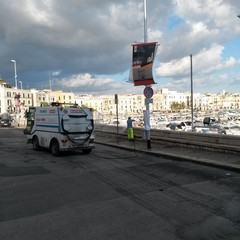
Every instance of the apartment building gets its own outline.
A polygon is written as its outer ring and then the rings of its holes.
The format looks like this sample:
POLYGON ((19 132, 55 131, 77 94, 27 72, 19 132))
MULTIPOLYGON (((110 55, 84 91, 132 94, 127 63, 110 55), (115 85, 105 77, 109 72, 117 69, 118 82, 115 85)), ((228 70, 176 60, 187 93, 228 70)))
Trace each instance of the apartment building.
POLYGON ((51 103, 52 102, 56 102, 75 103, 75 95, 72 93, 68 93, 60 91, 42 90, 41 91, 34 89, 27 90, 21 89, 16 89, 9 85, 4 81, 0 79, 0 114, 5 113, 13 114, 17 114, 23 116, 25 110, 32 106, 36 106, 47 105, 51 103))
MULTIPOLYGON (((91 107, 101 115, 116 115, 117 109, 118 107, 118 114, 124 117, 129 116, 142 115, 145 108, 145 98, 143 94, 129 94, 127 95, 118 95, 118 105, 116 105, 115 99, 114 95, 97 96, 81 95, 75 96, 77 102, 86 106, 91 107)), ((239 109, 240 104, 240 94, 231 94, 225 92, 218 94, 205 94, 195 93, 193 96, 193 107, 195 111, 201 111, 223 109, 239 109)), ((176 91, 170 91, 167 89, 161 89, 153 95, 153 102, 150 106, 150 111, 155 112, 163 113, 164 112, 171 111, 171 105, 175 102, 180 103, 184 103, 186 109, 191 109, 191 94, 188 92, 184 93, 180 93, 176 91)))
MULTIPOLYGON (((145 98, 143 94, 109 95, 86 95, 88 94, 76 95, 71 92, 71 93, 60 91, 53 91, 49 89, 41 90, 32 89, 28 90, 20 89, 16 89, 9 85, 4 81, 0 79, 0 113, 4 113, 7 112, 11 114, 17 114, 22 113, 31 106, 38 106, 50 104, 52 102, 78 103, 81 106, 85 106, 93 108, 99 115, 116 115, 116 113, 124 117, 131 116, 143 115, 143 110, 145 110, 145 98), (116 103, 116 97, 118 101, 116 103)), ((193 104, 194 110, 201 111, 207 110, 228 109, 240 109, 240 93, 234 93, 234 94, 224 91, 218 94, 214 94, 208 93, 204 94, 196 93, 193 94, 193 104)), ((183 103, 186 108, 190 109, 191 105, 191 94, 188 92, 183 92, 171 91, 165 88, 156 91, 152 98, 153 102, 150 106, 150 111, 155 112, 166 112, 171 110, 171 107, 174 102, 183 103)))
POLYGON ((31 92, 28 90, 21 90, 15 89, 10 86, 6 84, 0 84, 0 113, 6 113, 4 112, 13 113, 21 113, 19 112, 24 111, 30 106, 32 106, 33 101, 31 92))

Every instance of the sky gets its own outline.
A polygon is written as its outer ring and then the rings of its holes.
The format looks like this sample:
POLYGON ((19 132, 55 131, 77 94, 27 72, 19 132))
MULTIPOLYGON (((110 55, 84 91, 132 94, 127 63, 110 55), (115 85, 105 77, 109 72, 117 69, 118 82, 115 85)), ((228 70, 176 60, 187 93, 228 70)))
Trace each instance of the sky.
MULTIPOLYGON (((14 63, 10 60, 15 60, 18 84, 18 88, 29 89, 34 88, 40 90, 44 89, 61 90, 78 94, 108 95, 113 94, 137 94, 142 93, 145 86, 134 86, 128 79, 132 62, 132 44, 144 42, 144 0, 120 0, 116 1, 102 0, 0 0, 0 77, 15 87, 15 78, 14 63)), ((200 93, 219 93, 225 91, 235 93, 240 92, 240 18, 236 17, 240 14, 240 1, 232 0, 146 0, 147 32, 147 42, 158 42, 159 46, 156 53, 152 72, 156 84, 151 85, 155 92, 162 88, 167 88, 171 91, 190 92, 192 83, 193 92, 200 93)))

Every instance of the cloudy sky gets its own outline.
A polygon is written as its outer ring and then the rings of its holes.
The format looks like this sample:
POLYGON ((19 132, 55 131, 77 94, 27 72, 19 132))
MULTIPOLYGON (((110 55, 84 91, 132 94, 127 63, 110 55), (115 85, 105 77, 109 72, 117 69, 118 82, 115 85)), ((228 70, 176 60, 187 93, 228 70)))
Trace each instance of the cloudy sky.
MULTIPOLYGON (((144 86, 134 87, 132 83, 127 83, 132 60, 132 44, 144 41, 144 13, 143 0, 121 0, 115 1, 105 0, 0 0, 0 78, 5 80, 12 85, 15 86, 14 71, 14 63, 10 61, 15 59, 17 70, 17 79, 22 82, 23 89, 31 88, 59 90, 102 95, 107 94, 139 93, 143 91, 144 86)), ((156 84, 153 85, 153 89, 167 88, 171 90, 190 92, 191 88, 190 67, 190 54, 192 54, 193 91, 201 93, 209 92, 216 93, 225 90, 231 92, 240 92, 240 20, 237 16, 240 12, 240 1, 232 0, 147 0, 147 33, 149 42, 155 41, 160 44, 155 58, 153 73, 156 84)), ((18 81, 18 89, 22 85, 18 81)))

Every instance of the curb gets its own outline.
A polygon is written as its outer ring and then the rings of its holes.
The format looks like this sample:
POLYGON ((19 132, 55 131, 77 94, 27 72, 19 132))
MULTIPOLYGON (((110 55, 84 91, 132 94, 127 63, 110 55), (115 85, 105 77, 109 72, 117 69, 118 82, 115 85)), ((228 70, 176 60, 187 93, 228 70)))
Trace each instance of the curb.
POLYGON ((186 155, 183 156, 178 154, 179 155, 177 155, 173 153, 169 153, 158 151, 160 152, 154 152, 150 150, 145 150, 136 148, 132 148, 128 146, 125 146, 117 144, 111 143, 101 142, 95 141, 95 143, 99 144, 113 147, 126 150, 133 151, 137 151, 143 153, 149 154, 155 156, 161 156, 166 158, 170 158, 173 160, 189 162, 192 162, 198 164, 210 166, 227 170, 238 172, 240 172, 240 166, 238 165, 233 164, 224 162, 219 162, 212 160, 203 158, 199 158, 186 155))

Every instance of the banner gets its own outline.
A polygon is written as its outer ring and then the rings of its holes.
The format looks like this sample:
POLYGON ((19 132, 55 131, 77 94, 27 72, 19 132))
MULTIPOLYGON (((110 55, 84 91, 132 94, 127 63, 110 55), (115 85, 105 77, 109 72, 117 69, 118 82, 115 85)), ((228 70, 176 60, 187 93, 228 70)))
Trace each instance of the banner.
POLYGON ((132 66, 130 71, 129 80, 128 82, 133 82, 134 86, 147 85, 155 84, 152 73, 152 69, 156 50, 158 45, 157 42, 153 42, 149 43, 144 43, 136 44, 132 45, 133 49, 132 56, 133 54, 132 66))

